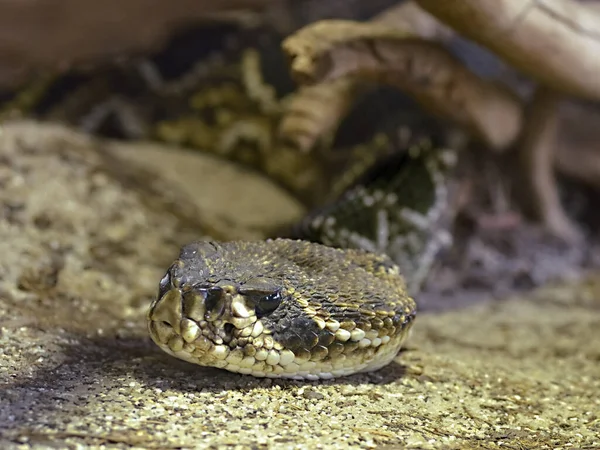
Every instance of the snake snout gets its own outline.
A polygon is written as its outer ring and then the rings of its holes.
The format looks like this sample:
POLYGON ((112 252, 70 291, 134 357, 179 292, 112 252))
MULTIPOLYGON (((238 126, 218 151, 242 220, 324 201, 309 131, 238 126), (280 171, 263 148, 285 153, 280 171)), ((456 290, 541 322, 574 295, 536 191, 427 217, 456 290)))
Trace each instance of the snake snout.
POLYGON ((257 319, 254 302, 239 294, 235 286, 225 286, 195 287, 179 284, 177 288, 165 277, 161 282, 159 290, 160 297, 152 304, 148 313, 148 326, 152 339, 165 350, 176 353, 187 348, 201 350, 205 347, 209 349, 216 345, 234 343, 241 338, 247 338, 254 334, 259 335, 262 331, 262 326, 256 325, 257 319))
POLYGON ((181 334, 182 330, 182 297, 180 289, 172 289, 167 291, 152 304, 148 313, 148 326, 151 337, 158 345, 162 346, 169 345, 173 338, 181 334))

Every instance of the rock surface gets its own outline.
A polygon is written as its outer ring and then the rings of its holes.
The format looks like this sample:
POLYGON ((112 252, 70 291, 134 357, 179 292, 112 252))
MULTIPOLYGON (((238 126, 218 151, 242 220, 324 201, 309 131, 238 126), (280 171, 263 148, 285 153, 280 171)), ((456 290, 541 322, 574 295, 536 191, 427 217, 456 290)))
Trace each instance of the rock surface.
POLYGON ((0 447, 5 448, 398 448, 541 448, 600 448, 600 346, 600 283, 597 276, 577 284, 550 286, 523 297, 473 305, 459 310, 419 315, 408 346, 395 363, 379 371, 326 382, 302 382, 258 379, 195 366, 169 357, 150 342, 145 329, 145 311, 162 274, 183 243, 213 232, 231 238, 261 238, 261 230, 276 222, 292 221, 302 213, 301 208, 278 190, 249 173, 210 158, 155 146, 142 149, 97 142, 59 127, 14 122, 0 127, 0 447))

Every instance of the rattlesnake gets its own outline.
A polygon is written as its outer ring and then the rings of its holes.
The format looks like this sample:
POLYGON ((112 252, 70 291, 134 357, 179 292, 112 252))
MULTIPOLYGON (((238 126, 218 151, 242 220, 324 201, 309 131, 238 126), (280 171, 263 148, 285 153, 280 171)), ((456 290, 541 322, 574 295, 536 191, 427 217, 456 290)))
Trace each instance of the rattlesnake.
POLYGON ((155 69, 161 57, 102 70, 92 75, 77 75, 65 89, 65 77, 35 92, 27 114, 74 124, 89 132, 112 135, 117 121, 117 137, 151 138, 202 148, 261 170, 287 188, 312 209, 304 221, 281 238, 259 242, 198 242, 186 246, 160 283, 159 293, 147 314, 151 338, 166 352, 191 362, 258 376, 304 378, 327 378, 376 369, 390 362, 398 351, 415 317, 416 305, 411 296, 419 291, 440 249, 449 243, 451 172, 456 163, 454 152, 444 147, 444 133, 428 119, 419 127, 414 125, 414 115, 404 113, 401 108, 373 110, 368 98, 359 103, 339 129, 324 137, 307 153, 286 146, 277 134, 277 125, 285 111, 285 97, 293 88, 283 58, 276 57, 282 36, 267 29, 238 30, 220 26, 205 29, 199 45, 208 37, 211 49, 170 80, 155 69))

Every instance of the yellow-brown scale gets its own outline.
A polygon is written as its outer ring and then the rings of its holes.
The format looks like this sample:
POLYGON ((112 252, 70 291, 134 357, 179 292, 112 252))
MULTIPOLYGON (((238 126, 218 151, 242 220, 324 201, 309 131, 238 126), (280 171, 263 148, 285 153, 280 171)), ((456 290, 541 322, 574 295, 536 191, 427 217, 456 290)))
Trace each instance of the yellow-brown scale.
POLYGON ((414 319, 416 308, 414 301, 407 295, 404 282, 396 267, 387 256, 373 254, 357 250, 341 250, 303 241, 278 239, 260 242, 198 242, 185 246, 161 282, 158 296, 148 312, 148 327, 153 340, 167 353, 193 363, 261 377, 280 377, 302 379, 330 378, 379 369, 390 362, 396 355, 414 319))

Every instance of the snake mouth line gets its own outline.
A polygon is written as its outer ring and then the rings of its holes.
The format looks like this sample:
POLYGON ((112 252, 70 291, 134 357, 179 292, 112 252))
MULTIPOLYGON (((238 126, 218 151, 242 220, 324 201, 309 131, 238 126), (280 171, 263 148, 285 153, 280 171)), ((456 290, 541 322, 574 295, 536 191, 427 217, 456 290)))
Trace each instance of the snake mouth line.
POLYGON ((151 338, 166 353, 191 363, 225 369, 229 371, 261 377, 304 379, 310 380, 329 379, 357 372, 375 370, 386 365, 395 357, 407 334, 410 324, 400 333, 394 336, 375 337, 376 332, 365 333, 360 330, 350 334, 341 329, 338 334, 348 341, 345 350, 332 357, 327 357, 330 349, 322 347, 311 352, 294 352, 278 343, 250 307, 232 306, 241 299, 233 295, 229 300, 230 304, 222 309, 229 312, 212 321, 206 320, 209 315, 203 297, 192 291, 184 292, 177 287, 167 291, 153 303, 148 314, 148 327, 151 338), (354 337, 355 343, 349 340, 354 337))

